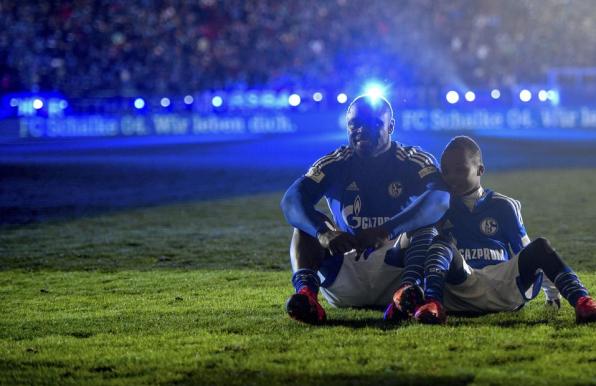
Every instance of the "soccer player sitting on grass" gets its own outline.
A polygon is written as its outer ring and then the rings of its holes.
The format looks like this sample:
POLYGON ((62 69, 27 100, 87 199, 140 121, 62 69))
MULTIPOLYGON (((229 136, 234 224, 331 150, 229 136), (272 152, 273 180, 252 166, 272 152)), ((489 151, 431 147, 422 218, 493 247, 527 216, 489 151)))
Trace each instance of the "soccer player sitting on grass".
MULTIPOLYGON (((543 274, 554 284, 560 293, 575 309, 577 323, 596 322, 596 303, 590 296, 574 272, 543 237, 530 242, 523 224, 518 201, 480 186, 484 171, 481 150, 475 141, 468 137, 462 136, 453 138, 442 154, 441 163, 443 177, 451 192, 450 208, 440 222, 439 233, 430 247, 425 265, 425 303, 416 310, 414 318, 423 323, 439 324, 446 322, 446 311, 483 313, 516 310, 538 294, 543 274)), ((554 289, 546 291, 549 302, 558 302, 558 292, 554 289)))
POLYGON ((449 194, 443 186, 434 157, 418 148, 390 141, 394 127, 393 111, 388 101, 382 97, 360 96, 349 105, 346 116, 349 143, 317 161, 304 176, 298 178, 285 194, 281 204, 285 217, 294 228, 290 251, 293 272, 292 281, 296 292, 287 300, 286 309, 291 318, 310 323, 321 323, 327 316, 317 299, 319 288, 330 304, 337 307, 364 306, 384 306, 391 302, 388 315, 413 314, 415 304, 422 299, 422 293, 416 284, 422 284, 426 252, 437 231, 431 226, 442 217, 448 206, 449 194), (405 250, 405 264, 400 264, 385 255, 400 234, 400 243, 408 239, 410 245, 405 250), (333 216, 333 222, 314 207, 324 195, 333 216))

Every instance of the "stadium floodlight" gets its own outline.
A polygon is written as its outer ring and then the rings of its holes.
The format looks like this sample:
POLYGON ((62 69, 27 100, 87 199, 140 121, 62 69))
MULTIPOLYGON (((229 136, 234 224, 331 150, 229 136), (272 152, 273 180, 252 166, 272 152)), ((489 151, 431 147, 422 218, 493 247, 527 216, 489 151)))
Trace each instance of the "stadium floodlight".
POLYGON ((295 94, 291 94, 288 98, 288 103, 289 105, 294 107, 298 106, 301 102, 301 97, 297 94, 293 93, 295 94))
POLYGON ((472 91, 467 91, 464 96, 467 102, 473 102, 476 98, 476 96, 474 92, 472 91))
POLYGON ((140 98, 136 98, 134 101, 134 107, 139 110, 145 107, 145 103, 144 99, 140 98))
POLYGON ((364 90, 364 95, 368 96, 373 103, 384 97, 385 93, 385 88, 381 84, 374 82, 370 82, 365 85, 364 90))
POLYGON ((183 100, 186 105, 189 105, 193 103, 194 102, 194 98, 190 95, 186 95, 183 100))
POLYGON ((546 90, 540 90, 538 94, 538 99, 542 102, 546 102, 548 99, 548 94, 546 90))
POLYGON ((38 110, 42 108, 44 104, 42 100, 38 98, 35 98, 32 104, 34 109, 38 110))
POLYGON ((169 98, 165 97, 163 98, 161 98, 160 102, 161 106, 165 108, 166 107, 170 106, 171 101, 170 100, 169 98))
POLYGON ((222 106, 223 104, 223 98, 220 96, 217 95, 213 97, 211 101, 212 105, 212 106, 217 108, 222 106))
POLYGON ((493 99, 499 99, 501 97, 501 93, 500 90, 496 89, 493 89, 490 94, 493 99))
POLYGON ((337 99, 338 103, 342 104, 346 103, 348 98, 346 94, 344 93, 340 93, 337 95, 337 99))
POLYGON ((323 94, 320 92, 315 92, 312 97, 315 102, 319 102, 322 101, 323 97, 323 94))
POLYGON ((459 100, 459 95, 457 91, 451 90, 446 93, 446 99, 448 103, 453 104, 457 103, 459 100))
POLYGON ((519 99, 523 102, 529 102, 532 98, 532 94, 529 90, 525 89, 524 89, 520 91, 519 95, 519 99))

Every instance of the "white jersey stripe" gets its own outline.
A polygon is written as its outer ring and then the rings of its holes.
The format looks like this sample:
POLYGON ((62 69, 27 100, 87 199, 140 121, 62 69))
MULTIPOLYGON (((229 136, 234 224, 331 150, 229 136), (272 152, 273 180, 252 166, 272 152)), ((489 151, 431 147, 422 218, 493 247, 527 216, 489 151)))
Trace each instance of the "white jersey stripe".
POLYGON ((493 192, 493 198, 503 200, 509 203, 509 204, 513 209, 516 216, 520 224, 523 224, 523 220, 521 214, 521 203, 518 201, 511 198, 495 192, 494 194, 493 192))

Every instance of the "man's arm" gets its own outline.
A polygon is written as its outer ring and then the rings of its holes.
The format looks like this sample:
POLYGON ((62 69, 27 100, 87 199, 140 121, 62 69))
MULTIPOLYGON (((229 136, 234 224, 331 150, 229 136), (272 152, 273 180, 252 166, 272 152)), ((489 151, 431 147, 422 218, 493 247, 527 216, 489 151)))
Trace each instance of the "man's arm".
POLYGON ((303 231, 316 238, 317 233, 326 229, 325 221, 325 217, 315 209, 315 205, 319 202, 323 195, 323 191, 317 189, 318 185, 314 184, 309 180, 302 176, 292 184, 286 192, 281 201, 281 208, 288 223, 294 227, 303 231))
POLYGON ((441 219, 449 207, 450 194, 445 190, 433 184, 406 208, 386 222, 381 226, 388 234, 390 239, 397 237, 400 233, 409 232, 427 226, 434 224, 441 219))

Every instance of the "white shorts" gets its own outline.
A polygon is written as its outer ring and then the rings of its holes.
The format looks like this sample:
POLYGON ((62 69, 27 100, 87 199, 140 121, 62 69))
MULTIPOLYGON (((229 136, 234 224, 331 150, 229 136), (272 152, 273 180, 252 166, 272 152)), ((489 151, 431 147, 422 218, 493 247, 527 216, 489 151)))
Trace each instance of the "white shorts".
POLYGON ((401 275, 403 268, 387 264, 385 258, 387 251, 399 243, 401 248, 407 248, 407 237, 399 237, 396 242, 388 242, 382 247, 372 252, 366 260, 361 256, 357 261, 355 254, 348 253, 344 255, 342 264, 337 276, 331 285, 327 287, 321 287, 320 291, 329 304, 336 307, 385 306, 391 302, 393 294, 399 287, 401 275))
MULTIPOLYGON (((518 256, 514 256, 511 260, 479 269, 472 269, 462 257, 468 276, 464 282, 458 285, 446 284, 444 294, 444 304, 447 311, 456 312, 475 312, 479 313, 509 311, 514 311, 539 294, 542 278, 542 271, 537 272, 533 285, 525 292, 519 284, 519 277, 518 256)), ((460 253, 455 249, 453 253, 460 253)))

